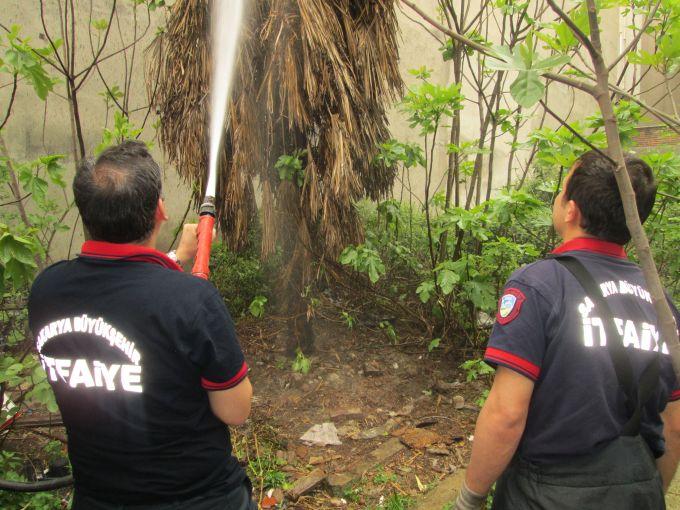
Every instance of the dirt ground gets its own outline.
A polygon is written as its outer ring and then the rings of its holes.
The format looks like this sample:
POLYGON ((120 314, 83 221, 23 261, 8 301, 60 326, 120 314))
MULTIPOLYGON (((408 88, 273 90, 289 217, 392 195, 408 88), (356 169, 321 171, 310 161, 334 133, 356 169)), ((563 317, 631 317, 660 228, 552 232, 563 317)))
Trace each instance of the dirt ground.
MULTIPOLYGON (((479 408, 475 403, 489 382, 484 380, 465 382, 465 374, 458 369, 461 357, 440 348, 428 353, 427 341, 416 333, 409 335, 397 325, 398 337, 395 344, 375 325, 358 323, 350 330, 339 318, 334 308, 324 317, 321 309, 315 322, 316 350, 309 357, 311 364, 308 374, 293 371, 291 358, 285 354, 287 327, 284 319, 272 317, 242 319, 236 327, 249 364, 254 393, 252 415, 245 426, 231 429, 234 452, 247 468, 253 482, 255 494, 262 509, 328 509, 332 508, 402 510, 413 508, 417 498, 437 485, 444 477, 460 471, 469 456, 470 442, 479 408), (314 424, 331 423, 336 427, 341 444, 324 446, 306 444, 299 438, 314 424), (317 483, 298 497, 292 495, 311 475, 317 483)), ((4 442, 4 447, 24 454, 34 465, 28 466, 27 477, 46 468, 45 460, 35 455, 50 439, 64 441, 65 433, 57 417, 37 408, 21 417, 4 442), (42 426, 26 428, 27 422, 44 422, 42 426)), ((71 490, 60 491, 65 506, 71 490)))
POLYGON ((233 432, 236 453, 249 464, 257 496, 263 508, 316 509, 337 508, 403 510, 450 474, 462 469, 469 456, 472 435, 479 408, 475 403, 489 382, 483 380, 466 382, 466 375, 459 368, 460 356, 441 348, 429 353, 426 340, 400 334, 395 346, 380 329, 358 325, 350 330, 339 321, 320 318, 315 322, 316 352, 310 356, 311 370, 305 375, 292 371, 290 358, 284 355, 286 329, 283 322, 272 319, 240 322, 240 338, 250 364, 255 395, 250 424, 233 432), (314 424, 331 423, 336 427, 341 445, 325 446, 305 444, 300 438, 314 424), (319 484, 293 502, 288 496, 282 503, 282 496, 305 482, 309 473, 319 484), (270 491, 271 485, 283 485, 280 490, 270 491))
MULTIPOLYGON (((251 368, 250 376, 254 387, 253 413, 245 426, 232 429, 232 440, 236 454, 249 471, 261 509, 293 509, 316 510, 342 508, 355 510, 445 510, 454 498, 468 460, 474 426, 479 410, 476 402, 490 383, 485 377, 469 382, 459 364, 475 354, 449 351, 443 346, 430 353, 425 340, 415 332, 409 335, 400 329, 396 345, 376 326, 360 323, 349 329, 330 311, 315 321, 316 352, 309 356, 311 367, 307 375, 292 371, 292 360, 283 354, 287 331, 284 320, 270 317, 240 320, 237 328, 251 368), (338 431, 339 445, 318 446, 305 444, 300 438, 313 424, 332 423, 338 431), (298 498, 290 494, 308 481, 312 487, 298 498)), ((64 439, 62 427, 19 428, 13 430, 4 447, 30 455, 51 439, 64 439)), ((676 478, 667 496, 668 510, 680 510, 680 478, 676 478)), ((48 420, 56 417, 38 411, 23 418, 27 420, 48 420)), ((68 499, 69 489, 60 492, 68 499)))

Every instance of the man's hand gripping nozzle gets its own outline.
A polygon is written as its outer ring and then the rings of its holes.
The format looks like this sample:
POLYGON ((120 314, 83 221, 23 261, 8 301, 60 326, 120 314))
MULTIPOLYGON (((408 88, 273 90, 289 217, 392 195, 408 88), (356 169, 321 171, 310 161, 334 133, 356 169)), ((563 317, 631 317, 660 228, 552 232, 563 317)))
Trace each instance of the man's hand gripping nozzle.
POLYGON ((201 206, 199 212, 200 216, 197 230, 198 240, 198 248, 194 264, 192 270, 193 275, 207 280, 209 276, 209 264, 215 218, 215 212, 214 197, 206 197, 206 201, 201 206))

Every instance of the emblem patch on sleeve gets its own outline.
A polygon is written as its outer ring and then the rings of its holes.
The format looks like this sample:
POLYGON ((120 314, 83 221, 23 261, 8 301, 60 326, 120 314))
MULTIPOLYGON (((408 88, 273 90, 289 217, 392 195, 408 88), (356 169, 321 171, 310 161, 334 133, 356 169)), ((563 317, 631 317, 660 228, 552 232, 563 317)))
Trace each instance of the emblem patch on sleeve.
POLYGON ((526 298, 523 292, 515 288, 507 288, 499 300, 498 309, 496 316, 497 322, 503 325, 507 324, 513 320, 519 315, 522 305, 526 298))

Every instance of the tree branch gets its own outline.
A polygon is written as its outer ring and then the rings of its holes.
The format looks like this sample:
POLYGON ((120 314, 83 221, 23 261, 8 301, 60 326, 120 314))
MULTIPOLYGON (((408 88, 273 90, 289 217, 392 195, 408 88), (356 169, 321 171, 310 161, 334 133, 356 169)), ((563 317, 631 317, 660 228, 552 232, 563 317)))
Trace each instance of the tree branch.
POLYGON ((616 164, 616 161, 614 160, 604 152, 600 149, 594 145, 584 137, 549 108, 545 102, 541 98, 540 103, 546 111, 548 113, 564 127, 580 140, 583 143, 610 161, 611 163, 616 164))
POLYGON ((609 89, 623 98, 636 103, 637 104, 661 121, 675 132, 680 134, 680 119, 677 119, 651 106, 640 100, 635 96, 613 85, 609 84, 609 89))
POLYGON ((17 203, 21 202, 27 198, 31 196, 32 193, 28 192, 30 193, 28 193, 22 197, 21 197, 16 200, 11 201, 0 204, 0 207, 17 204, 17 203))
POLYGON ((110 31, 112 19, 116 9, 117 0, 113 0, 112 5, 110 16, 104 36, 100 46, 97 51, 93 58, 92 63, 85 69, 76 75, 77 79, 82 73, 83 75, 79 82, 78 82, 76 86, 76 90, 80 88, 94 67, 98 64, 98 60, 106 45, 110 31))
MULTIPOLYGON (((141 35, 125 46, 99 59, 99 64, 121 53, 123 53, 141 41, 146 35, 151 25, 150 17, 149 15, 147 25, 141 35)), ((78 78, 88 69, 85 69, 75 74, 74 78, 78 78)))
POLYGON ((411 0, 399 0, 420 15, 423 19, 436 28, 445 33, 453 39, 486 55, 498 58, 489 51, 489 48, 466 37, 457 32, 453 31, 441 24, 431 17, 420 8, 411 0))
POLYGON ((587 36, 580 30, 567 13, 566 13, 556 4, 554 0, 546 0, 554 12, 563 20, 573 33, 587 49, 591 56, 593 59, 599 52, 587 36))
MULTIPOLYGON (((491 52, 489 48, 470 39, 446 27, 431 17, 420 8, 411 0, 399 0, 420 15, 424 20, 434 27, 443 32, 455 40, 487 56, 501 60, 500 58, 491 52)), ((541 75, 554 81, 562 83, 576 88, 592 95, 594 91, 594 87, 584 82, 568 77, 553 73, 547 72, 541 75)))
POLYGON ((636 47, 642 36, 653 21, 656 13, 661 4, 661 0, 658 0, 652 11, 648 15, 643 26, 639 30, 631 42, 627 46, 625 50, 618 56, 614 60, 608 67, 608 71, 611 72, 614 68, 630 51, 636 47))
POLYGON ((657 191, 657 194, 669 199, 676 201, 680 201, 680 197, 672 195, 659 191, 657 191))
POLYGON ((45 36, 50 44, 53 50, 55 56, 58 62, 61 67, 60 72, 61 72, 67 75, 68 74, 68 70, 58 53, 57 48, 48 31, 44 15, 44 5, 42 0, 40 2, 40 13, 41 21, 43 28, 45 36))
POLYGON ((11 112, 12 107, 15 99, 17 88, 18 78, 18 74, 14 72, 13 77, 13 83, 9 101, 7 108, 5 117, 0 125, 0 131, 2 130, 9 119, 11 112))
POLYGON ((590 95, 594 95, 595 87, 585 82, 578 80, 565 76, 550 72, 546 72, 541 75, 548 79, 564 84, 582 91, 590 95))
MULTIPOLYGON (((431 17, 420 8, 416 6, 414 2, 410 0, 399 0, 412 9, 431 25, 449 36, 467 46, 493 58, 498 58, 486 47, 444 26, 431 17)), ((613 92, 628 100, 636 103, 671 129, 676 132, 680 133, 680 121, 649 105, 643 101, 616 86, 608 83, 608 88, 613 92)), ((550 72, 546 72, 541 75, 546 78, 572 87, 594 96, 596 92, 594 86, 588 83, 565 76, 550 72)))

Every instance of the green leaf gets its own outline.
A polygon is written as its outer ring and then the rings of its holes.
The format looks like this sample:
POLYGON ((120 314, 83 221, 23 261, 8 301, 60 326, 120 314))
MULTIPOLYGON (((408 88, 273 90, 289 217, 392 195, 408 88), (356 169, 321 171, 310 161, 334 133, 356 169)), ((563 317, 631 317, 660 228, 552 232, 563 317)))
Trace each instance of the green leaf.
POLYGON ((425 66, 421 66, 420 68, 416 69, 410 69, 409 68, 408 73, 422 80, 426 80, 430 78, 433 71, 425 66))
POLYGON ((460 283, 460 275, 456 272, 449 269, 442 269, 437 272, 437 282, 441 289, 444 295, 449 295, 453 290, 456 284, 460 283))
POLYGON ((341 311, 341 317, 345 323, 348 329, 352 329, 356 322, 356 318, 344 310, 342 313, 341 311))
POLYGON ((543 97, 545 90, 545 85, 539 76, 538 72, 531 70, 527 71, 520 71, 517 78, 510 87, 510 91, 512 96, 518 104, 526 108, 532 107, 543 97))
POLYGON ((5 273, 14 283, 16 288, 28 283, 33 275, 35 263, 32 265, 26 264, 14 259, 8 262, 5 266, 5 273))
MULTIPOLYGON (((129 139, 135 139, 141 134, 142 129, 136 127, 130 122, 129 118, 117 110, 114 114, 114 130, 104 129, 102 136, 102 141, 95 149, 95 155, 97 155, 111 145, 122 142, 129 139)), ((150 143, 145 144, 150 147, 150 143)))
POLYGON ((93 20, 91 24, 92 24, 92 27, 99 31, 103 31, 107 29, 108 25, 108 21, 105 19, 99 19, 97 20, 93 20))
POLYGON ((249 311, 254 317, 259 318, 264 315, 265 305, 268 300, 265 296, 257 295, 249 305, 249 311))
POLYGON ((296 354, 296 358, 292 364, 292 371, 303 374, 308 374, 311 369, 311 360, 305 356, 303 352, 299 349, 297 349, 296 354))
POLYGON ((464 96, 461 91, 461 85, 455 83, 443 86, 437 85, 425 80, 419 85, 409 90, 401 102, 401 110, 409 115, 408 119, 411 127, 421 127, 421 136, 434 133, 444 119, 452 117, 456 111, 463 109, 464 96))
POLYGON ((46 406, 47 410, 51 413, 57 413, 59 410, 52 390, 46 378, 34 386, 32 390, 27 394, 27 398, 36 400, 46 406))
POLYGON ((568 55, 553 55, 536 63, 532 67, 532 69, 541 70, 550 69, 554 67, 558 67, 568 63, 572 58, 568 55))
POLYGON ((504 70, 508 71, 513 70, 522 70, 527 69, 524 60, 520 54, 514 52, 507 46, 501 46, 497 45, 493 47, 493 54, 498 58, 487 58, 485 61, 485 66, 490 69, 495 70, 504 70))
POLYGON ((454 43, 453 39, 448 38, 442 47, 439 48, 440 53, 441 52, 443 60, 446 61, 452 60, 454 56, 454 43))
POLYGON ((416 292, 420 299, 422 303, 427 303, 430 299, 432 295, 435 291, 435 283, 431 280, 425 280, 417 287, 416 292))
POLYGON ((302 160, 307 154, 307 150, 297 150, 291 155, 284 154, 280 156, 275 164, 275 169, 278 169, 279 178, 283 181, 290 181, 295 183, 299 187, 303 186, 305 177, 305 173, 303 169, 302 160))
POLYGON ((431 341, 428 346, 428 352, 432 352, 435 348, 437 348, 440 346, 441 338, 436 338, 432 340, 431 341))
POLYGON ((345 265, 350 265, 354 266, 356 263, 358 255, 356 248, 353 246, 347 246, 342 252, 339 259, 340 262, 345 265))
POLYGON ((367 260, 367 270, 369 277, 370 281, 374 284, 379 280, 381 274, 385 274, 385 266, 379 258, 371 258, 367 260))
POLYGON ((31 242, 21 237, 16 236, 8 232, 4 234, 0 237, 0 262, 6 264, 13 260, 36 268, 34 261, 31 242))
POLYGON ((406 168, 411 168, 417 166, 425 166, 426 162, 422 147, 416 143, 405 142, 401 142, 392 139, 380 145, 378 154, 376 156, 376 160, 383 162, 388 166, 392 166, 400 162, 406 168))
POLYGON ((490 311, 494 309, 496 305, 495 294, 495 289, 489 282, 472 280, 464 283, 464 289, 470 300, 476 307, 486 311, 490 311))
POLYGON ((31 47, 27 38, 20 41, 18 27, 16 32, 11 32, 7 37, 10 43, 9 48, 5 51, 4 58, 5 63, 9 65, 8 71, 12 74, 17 74, 28 80, 32 85, 36 93, 41 100, 44 100, 52 89, 56 81, 49 76, 43 66, 43 62, 36 53, 47 57, 52 51, 50 47, 41 49, 31 47))
POLYGON ((59 163, 65 156, 61 154, 57 155, 51 155, 40 157, 39 160, 41 164, 45 165, 46 171, 52 183, 62 188, 66 188, 66 184, 62 177, 66 169, 59 163))
POLYGON ((398 336, 394 327, 389 321, 381 321, 379 324, 379 328, 384 332, 387 337, 392 343, 396 344, 397 340, 398 340, 398 336))
POLYGON ((640 50, 637 52, 630 52, 627 56, 627 60, 632 64, 636 64, 655 67, 661 63, 663 59, 663 55, 659 53, 652 54, 644 50, 640 50))
POLYGON ((340 262, 345 265, 350 265, 354 270, 367 273, 370 280, 374 285, 378 281, 381 275, 385 274, 385 267, 377 251, 362 244, 355 247, 351 246, 346 247, 340 255, 340 262))

